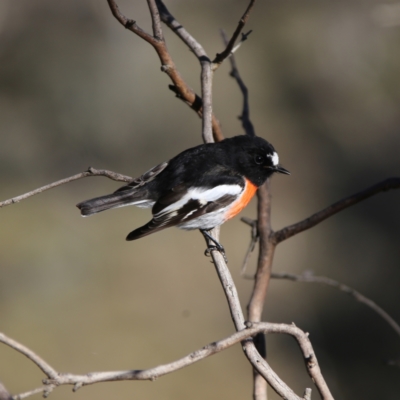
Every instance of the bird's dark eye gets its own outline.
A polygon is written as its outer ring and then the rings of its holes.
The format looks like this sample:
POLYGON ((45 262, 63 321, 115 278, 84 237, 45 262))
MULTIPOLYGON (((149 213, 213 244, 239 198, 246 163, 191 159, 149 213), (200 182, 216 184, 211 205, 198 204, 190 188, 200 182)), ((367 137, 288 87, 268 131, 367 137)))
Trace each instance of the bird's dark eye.
POLYGON ((255 155, 254 160, 256 164, 262 164, 264 161, 264 157, 259 155, 255 155))

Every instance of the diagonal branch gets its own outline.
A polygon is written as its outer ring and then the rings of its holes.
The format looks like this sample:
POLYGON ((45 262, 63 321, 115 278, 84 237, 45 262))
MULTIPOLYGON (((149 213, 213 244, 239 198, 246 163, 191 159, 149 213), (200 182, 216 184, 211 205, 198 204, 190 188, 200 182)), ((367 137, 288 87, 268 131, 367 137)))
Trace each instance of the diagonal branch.
POLYGON ((1 381, 0 383, 0 400, 13 400, 11 395, 2 383, 1 381))
MULTIPOLYGON (((248 91, 247 87, 244 83, 239 73, 236 62, 235 58, 233 55, 229 58, 231 66, 230 76, 235 79, 242 93, 243 99, 243 104, 242 113, 239 117, 242 123, 242 126, 246 134, 250 136, 256 136, 255 132, 254 127, 250 119, 250 111, 249 104, 248 91)), ((227 37, 224 31, 221 31, 221 34, 226 45, 227 43, 227 37)))
POLYGON ((224 52, 218 53, 213 61, 213 70, 217 69, 225 59, 231 55, 236 41, 240 34, 243 28, 249 19, 250 13, 254 5, 256 0, 251 0, 245 12, 239 21, 238 25, 234 33, 231 38, 227 43, 224 52))
POLYGON ((307 218, 306 219, 277 231, 272 234, 272 238, 275 244, 277 244, 303 231, 311 228, 328 218, 337 213, 370 197, 381 192, 400 188, 400 177, 393 177, 372 186, 364 190, 339 201, 307 218))
POLYGON ((133 32, 143 39, 151 44, 151 45, 156 46, 158 41, 157 39, 145 31, 137 25, 136 21, 129 19, 122 14, 117 4, 114 0, 107 0, 112 13, 115 18, 127 29, 133 32))
POLYGON ((400 337, 400 327, 394 319, 384 310, 373 301, 354 289, 348 286, 330 278, 322 276, 314 276, 310 271, 306 271, 301 274, 295 274, 283 272, 277 273, 272 272, 271 278, 278 279, 283 279, 300 282, 311 283, 318 283, 333 287, 349 295, 359 302, 369 307, 388 323, 400 337))
POLYGON ((107 170, 99 170, 89 167, 87 171, 83 172, 61 180, 57 181, 34 190, 16 197, 0 202, 0 208, 13 204, 17 203, 30 197, 41 193, 45 191, 64 184, 80 179, 87 177, 96 176, 104 176, 116 181, 126 182, 130 182, 133 178, 107 170))
MULTIPOLYGON (((225 262, 224 257, 220 252, 215 249, 211 251, 211 256, 226 297, 233 322, 237 331, 242 332, 246 325, 236 287, 229 270, 225 262)), ((260 355, 256 347, 253 339, 242 340, 243 351, 257 373, 260 379, 267 381, 277 394, 286 399, 300 400, 301 398, 296 395, 278 376, 272 369, 265 359, 260 355)), ((207 240, 208 246, 213 244, 207 240)), ((214 232, 213 238, 218 238, 214 232)), ((330 400, 333 397, 323 397, 330 400)))

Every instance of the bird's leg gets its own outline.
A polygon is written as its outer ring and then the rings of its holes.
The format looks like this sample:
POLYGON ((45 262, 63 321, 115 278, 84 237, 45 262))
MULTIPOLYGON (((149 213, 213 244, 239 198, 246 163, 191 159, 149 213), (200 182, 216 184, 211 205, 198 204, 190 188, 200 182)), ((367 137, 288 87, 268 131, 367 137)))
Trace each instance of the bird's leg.
POLYGON ((211 235, 207 230, 200 229, 200 231, 203 235, 207 243, 207 239, 215 244, 213 245, 208 245, 207 249, 205 251, 205 256, 209 256, 212 250, 217 250, 222 254, 224 258, 226 263, 228 262, 226 256, 224 247, 214 238, 211 235))

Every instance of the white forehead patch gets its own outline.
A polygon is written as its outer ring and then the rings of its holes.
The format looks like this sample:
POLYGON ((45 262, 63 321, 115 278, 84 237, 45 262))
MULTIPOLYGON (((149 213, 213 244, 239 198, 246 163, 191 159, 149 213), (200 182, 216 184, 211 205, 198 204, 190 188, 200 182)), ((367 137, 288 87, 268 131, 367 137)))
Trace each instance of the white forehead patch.
POLYGON ((279 157, 277 153, 275 151, 272 155, 270 154, 266 155, 271 158, 273 165, 276 166, 279 164, 279 157))

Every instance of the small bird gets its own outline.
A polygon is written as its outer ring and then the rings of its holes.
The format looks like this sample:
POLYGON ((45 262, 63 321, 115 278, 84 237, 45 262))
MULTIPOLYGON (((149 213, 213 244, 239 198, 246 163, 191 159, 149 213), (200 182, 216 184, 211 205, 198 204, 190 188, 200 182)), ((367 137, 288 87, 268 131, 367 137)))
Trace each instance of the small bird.
POLYGON ((183 151, 169 161, 159 164, 111 194, 88 200, 77 204, 83 216, 88 216, 109 209, 131 205, 142 207, 152 207, 153 218, 146 224, 134 230, 125 239, 131 241, 173 226, 188 230, 198 229, 223 252, 223 248, 208 232, 236 215, 247 205, 258 189, 274 172, 289 174, 287 170, 279 165, 279 157, 273 146, 262 138, 242 135, 226 139, 216 143, 203 144, 183 151))

